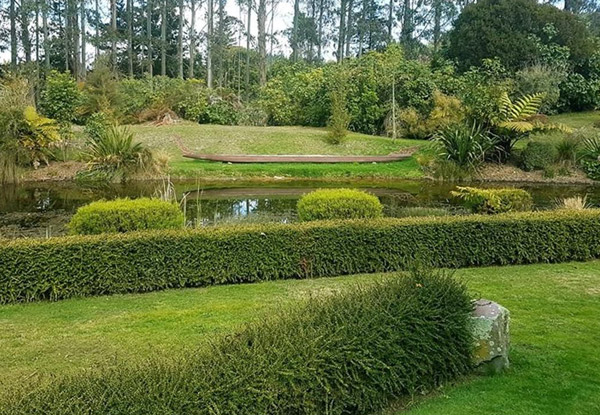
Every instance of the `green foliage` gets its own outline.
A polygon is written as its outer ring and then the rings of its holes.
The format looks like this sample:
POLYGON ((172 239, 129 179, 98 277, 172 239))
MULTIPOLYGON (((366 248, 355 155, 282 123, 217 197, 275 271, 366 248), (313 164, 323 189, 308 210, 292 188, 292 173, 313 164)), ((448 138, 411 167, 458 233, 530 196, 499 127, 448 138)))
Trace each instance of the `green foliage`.
POLYGON ((183 227, 184 221, 183 213, 176 204, 158 199, 141 198, 137 199, 118 199, 110 201, 97 201, 79 208, 69 223, 70 234, 96 234, 155 229, 174 229, 183 227))
POLYGON ((547 58, 557 50, 568 50, 570 64, 578 64, 590 58, 594 52, 593 39, 584 21, 572 13, 560 10, 549 4, 540 4, 534 0, 484 0, 467 6, 454 23, 454 28, 448 33, 448 43, 447 56, 458 61, 461 70, 480 65, 482 59, 498 57, 504 66, 512 70, 517 70, 534 63, 548 63, 547 58))
POLYGON ((95 113, 104 113, 112 119, 116 119, 120 116, 119 111, 122 96, 119 92, 119 83, 117 74, 111 69, 110 64, 102 60, 97 60, 93 69, 87 76, 82 91, 82 105, 80 109, 81 114, 85 117, 95 113))
POLYGON ((344 221, 316 221, 293 224, 268 224, 218 227, 193 230, 165 230, 116 234, 58 237, 45 240, 25 239, 0 242, 0 303, 31 301, 132 292, 145 292, 171 288, 189 287, 290 278, 318 277, 392 271, 406 268, 415 258, 435 267, 460 267, 583 260, 599 257, 600 212, 591 209, 580 212, 532 212, 497 215, 480 215, 344 221))
POLYGON ((493 214, 518 211, 524 211, 531 210, 533 203, 531 195, 526 191, 522 189, 511 188, 493 189, 481 189, 469 187, 457 187, 455 191, 451 192, 453 196, 461 201, 463 205, 474 213, 493 214))
POLYGON ((297 209, 300 220, 307 221, 329 219, 356 219, 377 218, 382 216, 383 206, 377 197, 369 193, 356 189, 320 189, 302 196, 297 205, 297 209))
POLYGON ((328 130, 327 141, 331 144, 340 144, 345 138, 348 132, 348 127, 351 119, 347 109, 347 87, 348 83, 346 74, 340 71, 332 80, 330 96, 331 104, 331 115, 328 124, 329 132, 328 130))
POLYGON ((516 92, 521 96, 533 96, 539 94, 543 96, 542 104, 539 109, 541 113, 551 114, 556 112, 560 95, 560 85, 566 76, 566 72, 561 70, 538 64, 527 67, 515 73, 516 92))
MULTIPOLYGON (((539 141, 530 141, 522 151, 520 155, 520 162, 522 169, 526 171, 543 170, 547 168, 557 160, 558 154, 557 148, 552 143, 539 141)), ((563 151, 567 150, 563 145, 563 151)))
POLYGON ((562 111, 576 111, 591 110, 600 108, 600 79, 586 79, 583 75, 576 73, 571 73, 560 83, 560 95, 559 106, 562 111))
POLYGON ((110 370, 69 377, 49 385, 29 388, 0 409, 3 413, 102 414, 109 408, 111 413, 167 414, 302 414, 311 415, 353 413, 371 413, 386 407, 399 397, 430 391, 471 371, 472 339, 470 317, 472 306, 466 287, 442 272, 416 271, 410 275, 346 288, 332 295, 318 295, 298 304, 280 309, 273 317, 247 326, 237 333, 214 341, 206 348, 173 358, 158 358, 135 367, 122 362, 110 370))
POLYGON ((68 124, 76 119, 81 101, 81 93, 74 78, 68 73, 64 73, 53 70, 48 74, 41 97, 41 108, 44 114, 51 118, 55 119, 61 124, 68 124))
POLYGON ((57 123, 53 120, 39 115, 33 106, 29 106, 24 109, 23 115, 25 127, 19 139, 19 146, 23 148, 27 153, 29 158, 34 166, 39 165, 43 160, 47 165, 49 152, 57 143, 60 139, 59 129, 57 123))
POLYGON ((85 156, 88 160, 91 171, 100 171, 106 173, 104 176, 110 178, 110 180, 120 179, 122 181, 127 180, 131 174, 143 171, 147 171, 154 167, 153 158, 151 152, 140 143, 135 143, 133 133, 126 127, 121 127, 114 125, 102 131, 96 139, 88 140, 87 149, 85 156))
POLYGON ((581 129, 576 132, 581 139, 580 160, 581 167, 588 177, 594 180, 600 180, 600 131, 596 130, 589 130, 581 129))
POLYGON ((463 123, 450 126, 438 133, 436 137, 436 141, 439 145, 441 149, 440 155, 444 159, 452 162, 464 169, 476 169, 484 162, 486 158, 496 152, 496 142, 497 138, 487 130, 481 127, 477 123, 467 124, 463 123))
POLYGON ((108 118, 104 113, 94 113, 89 116, 86 120, 84 130, 88 138, 92 140, 99 140, 102 136, 106 135, 107 131, 112 124, 108 118))
MULTIPOLYGON (((444 94, 438 91, 435 91, 432 98, 433 108, 426 116, 419 114, 417 110, 411 107, 403 109, 397 110, 396 121, 396 127, 399 132, 401 137, 413 139, 430 139, 437 133, 450 125, 463 121, 464 117, 464 110, 462 104, 459 99, 444 94)), ((393 136, 393 115, 391 111, 386 120, 385 125, 388 136, 393 136)))

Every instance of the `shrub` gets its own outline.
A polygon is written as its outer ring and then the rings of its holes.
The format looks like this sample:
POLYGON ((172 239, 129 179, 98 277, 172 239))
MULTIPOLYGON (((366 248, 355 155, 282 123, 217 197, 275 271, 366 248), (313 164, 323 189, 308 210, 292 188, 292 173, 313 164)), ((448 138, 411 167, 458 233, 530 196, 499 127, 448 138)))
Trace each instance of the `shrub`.
POLYGON ((133 292, 290 278, 321 277, 360 273, 385 272, 404 269, 416 259, 436 267, 461 267, 583 260, 600 257, 600 211, 591 209, 579 212, 565 211, 530 212, 480 216, 474 215, 421 218, 315 222, 229 226, 191 230, 163 230, 117 234, 71 236, 46 239, 26 239, 0 242, 0 303, 28 301, 133 292))
POLYGON ((436 136, 436 140, 439 144, 441 148, 441 155, 444 159, 455 163, 462 168, 469 169, 474 169, 480 166, 485 160, 489 156, 497 151, 496 140, 495 136, 485 129, 474 123, 472 124, 460 124, 451 126, 443 130, 436 136))
POLYGON ((363 191, 355 189, 319 189, 303 196, 298 202, 297 208, 299 219, 305 221, 331 219, 351 219, 374 218, 381 217, 383 206, 377 197, 373 195, 363 191))
POLYGON ((560 90, 559 85, 566 75, 563 71, 557 70, 547 66, 538 64, 530 66, 515 73, 516 90, 522 96, 528 95, 543 94, 543 102, 540 111, 543 113, 552 113, 556 112, 556 108, 560 97, 560 90))
POLYGON ((600 129, 600 118, 599 120, 595 120, 592 125, 595 128, 600 129))
POLYGON ((111 201, 97 201, 79 208, 69 223, 70 233, 84 235, 106 233, 125 232, 154 229, 172 229, 181 228, 184 223, 183 214, 177 205, 173 203, 156 199, 140 198, 135 200, 125 199, 119 199, 111 201))
POLYGON ((537 141, 530 141, 522 151, 520 157, 521 158, 520 162, 522 169, 526 171, 543 170, 555 162, 557 158, 557 149, 552 143, 537 141))
POLYGON ((340 144, 345 138, 348 132, 347 130, 351 119, 346 107, 347 103, 347 75, 343 73, 339 73, 334 76, 332 82, 330 95, 331 103, 331 115, 328 124, 329 130, 327 136, 328 143, 333 144, 340 144))
POLYGON ((62 124, 67 124, 76 119, 78 107, 81 103, 81 94, 77 86, 75 79, 67 72, 63 73, 54 70, 49 73, 41 98, 41 108, 44 114, 51 118, 55 119, 62 124))
POLYGON ((580 145, 580 140, 578 136, 574 135, 566 135, 561 138, 556 144, 557 159, 562 162, 573 165, 576 164, 579 149, 580 145))
POLYGON ((107 130, 111 127, 111 123, 105 113, 95 113, 90 115, 87 119, 85 124, 84 131, 89 139, 96 141, 100 139, 107 134, 107 130))
POLYGON ((202 349, 175 358, 163 357, 133 367, 121 362, 111 369, 59 379, 52 384, 22 391, 24 396, 14 395, 0 411, 9 414, 105 414, 109 407, 112 414, 263 414, 282 415, 363 414, 377 412, 402 396, 424 393, 471 371, 472 340, 470 314, 472 306, 466 287, 442 273, 428 271, 346 288, 332 295, 319 295, 280 310, 277 314, 259 323, 249 324, 236 334, 214 340, 202 349))
POLYGON ((526 191, 522 189, 509 188, 497 189, 481 189, 469 187, 457 187, 457 190, 452 192, 452 195, 462 201, 463 205, 475 213, 494 214, 507 212, 531 210, 533 203, 531 195, 526 191))

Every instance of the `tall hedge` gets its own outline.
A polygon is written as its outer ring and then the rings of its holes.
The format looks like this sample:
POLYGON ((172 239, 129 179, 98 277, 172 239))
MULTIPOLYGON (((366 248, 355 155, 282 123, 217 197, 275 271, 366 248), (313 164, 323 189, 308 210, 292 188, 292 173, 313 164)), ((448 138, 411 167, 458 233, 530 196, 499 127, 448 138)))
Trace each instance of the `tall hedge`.
POLYGON ((46 240, 19 240, 0 242, 0 303, 49 299, 54 300, 78 296, 150 291, 176 287, 185 287, 289 278, 318 277, 367 272, 392 271, 402 269, 417 259, 433 266, 456 267, 584 260, 600 257, 600 209, 579 211, 556 211, 503 214, 492 216, 457 216, 447 217, 314 222, 205 228, 198 230, 165 230, 119 234, 57 237, 46 240))
POLYGON ((122 362, 112 369, 68 377, 52 384, 10 394, 0 404, 0 413, 8 415, 30 414, 79 415, 163 415, 167 414, 206 415, 224 414, 239 415, 278 415, 369 414, 385 407, 394 399, 428 391, 471 370, 472 337, 468 318, 472 308, 465 286, 442 274, 423 273, 345 289, 333 295, 322 295, 289 309, 284 308, 275 316, 215 342, 207 349, 170 359, 163 357, 134 367, 122 362))

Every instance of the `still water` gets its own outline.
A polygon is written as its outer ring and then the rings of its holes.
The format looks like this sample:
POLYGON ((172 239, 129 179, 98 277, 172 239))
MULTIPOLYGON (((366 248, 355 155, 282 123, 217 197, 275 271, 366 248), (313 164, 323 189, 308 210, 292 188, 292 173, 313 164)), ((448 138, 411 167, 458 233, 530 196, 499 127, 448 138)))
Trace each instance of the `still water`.
MULTIPOLYGON (((78 207, 99 199, 113 199, 119 197, 135 198, 145 196, 156 196, 166 184, 160 182, 137 182, 101 188, 84 188, 71 183, 44 183, 37 182, 3 186, 0 190, 0 237, 8 238, 57 236, 66 233, 66 225, 78 207)), ((209 226, 222 223, 241 222, 291 222, 296 220, 295 207, 298 199, 304 194, 319 187, 341 187, 340 183, 312 183, 288 185, 263 185, 259 187, 201 187, 192 181, 178 181, 173 183, 176 195, 185 210, 188 224, 192 226, 209 226)), ((386 216, 399 217, 420 214, 453 214, 462 212, 449 195, 455 184, 401 180, 377 185, 360 187, 378 196, 384 205, 386 216)), ((600 207, 600 187, 580 185, 481 184, 481 187, 521 187, 531 192, 537 209, 551 208, 559 199, 576 195, 586 195, 590 204, 600 207)))

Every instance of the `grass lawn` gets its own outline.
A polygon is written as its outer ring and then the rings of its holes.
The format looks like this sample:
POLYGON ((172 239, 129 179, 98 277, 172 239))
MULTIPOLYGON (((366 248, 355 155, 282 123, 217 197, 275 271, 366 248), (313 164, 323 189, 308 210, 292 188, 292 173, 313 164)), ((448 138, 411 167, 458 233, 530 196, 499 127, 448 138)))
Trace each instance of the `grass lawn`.
POLYGON ((593 125, 593 123, 600 120, 600 111, 587 111, 585 112, 577 112, 560 114, 551 116, 550 118, 553 122, 562 123, 571 127, 571 128, 575 128, 588 127, 593 125))
POLYGON ((343 178, 415 178, 423 176, 421 170, 413 158, 401 162, 370 164, 347 163, 337 164, 320 164, 302 163, 232 164, 186 159, 181 156, 181 152, 174 141, 178 136, 187 147, 194 152, 214 154, 313 154, 340 155, 385 155, 401 151, 406 148, 422 146, 425 142, 417 140, 393 139, 356 133, 349 133, 345 142, 339 145, 333 145, 326 142, 327 129, 294 126, 284 127, 261 127, 204 125, 183 121, 173 125, 159 127, 149 124, 131 126, 132 131, 136 134, 136 139, 144 143, 158 154, 166 154, 170 159, 170 174, 175 177, 197 177, 207 181, 242 177, 257 181, 279 178, 321 179, 332 180, 343 178))
MULTIPOLYGON (((26 379, 37 373, 65 373, 122 360, 138 359, 153 353, 171 353, 180 349, 193 349, 210 337, 233 330, 241 324, 277 310, 283 304, 303 297, 314 291, 335 289, 356 282, 370 281, 378 275, 271 282, 158 292, 153 293, 67 300, 63 302, 0 306, 0 370, 4 381, 12 382, 26 379)), ((600 413, 600 355, 597 351, 600 338, 600 260, 595 262, 466 269, 457 271, 457 276, 465 280, 474 294, 497 300, 512 311, 512 370, 500 376, 476 378, 447 387, 427 399, 417 399, 410 413, 447 415, 473 413, 506 414, 585 414, 600 413)))

